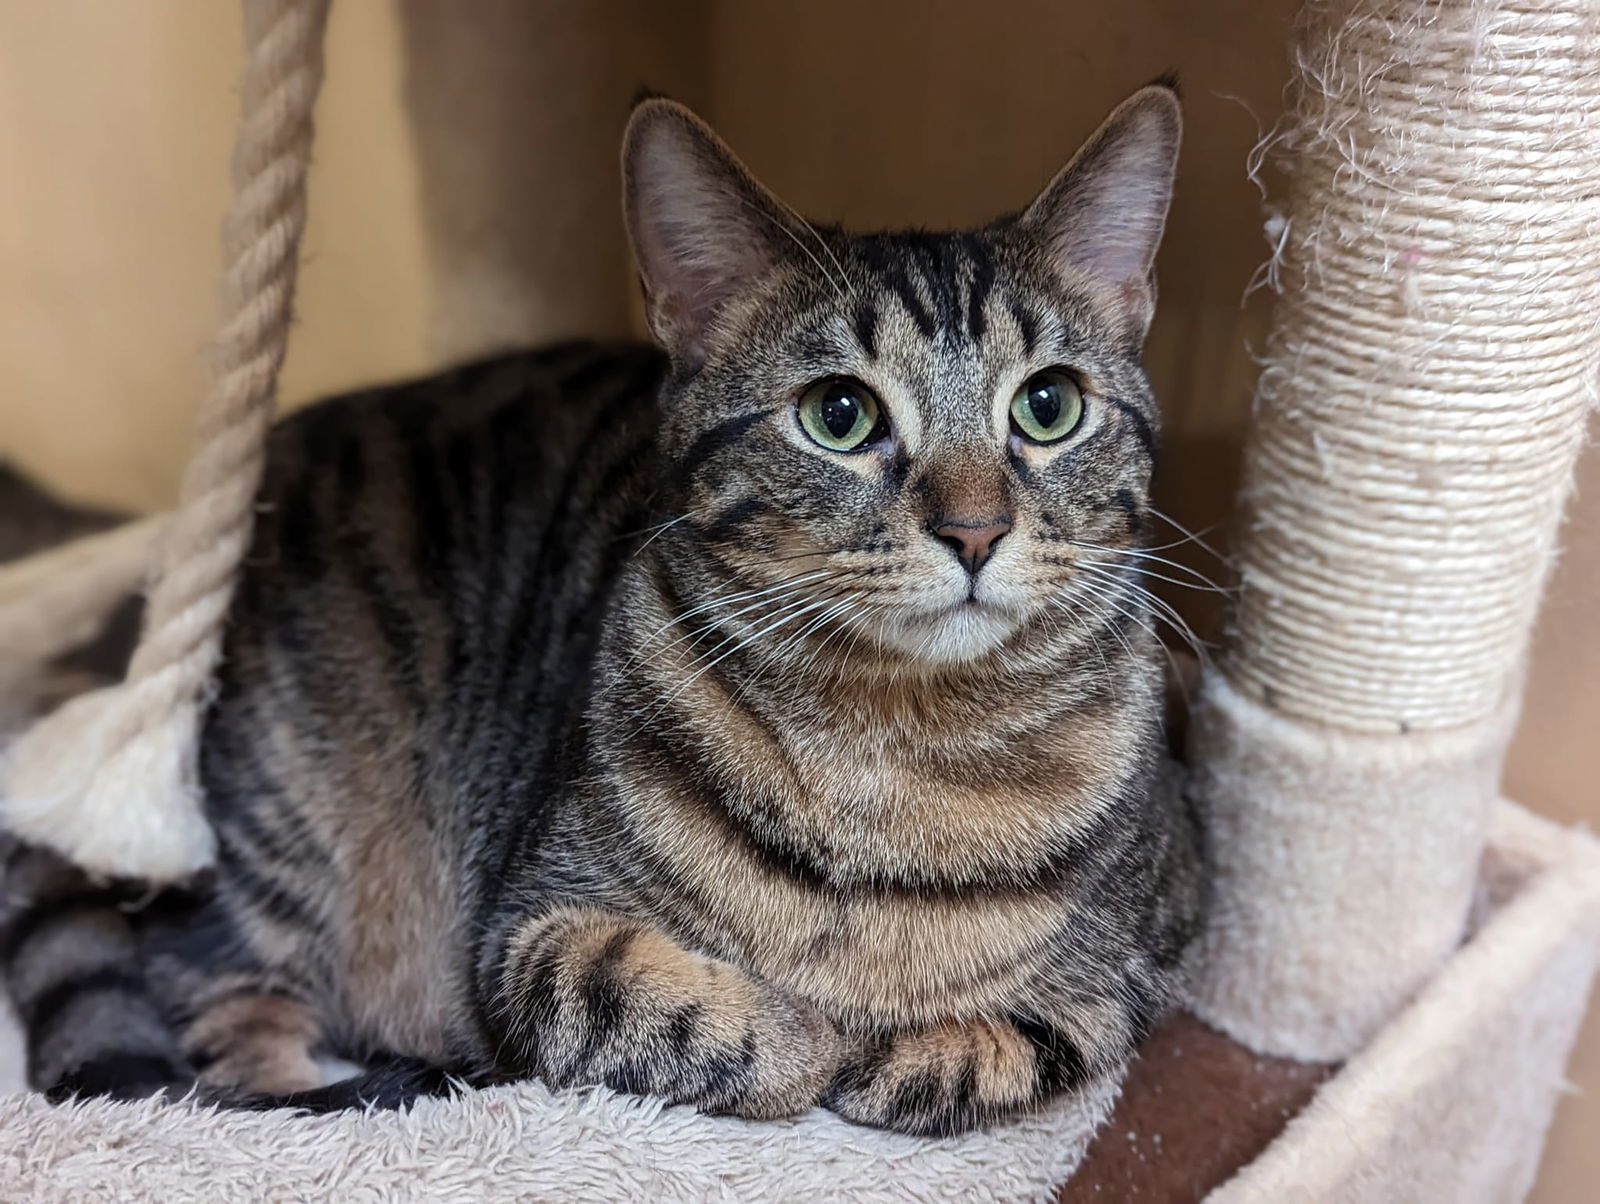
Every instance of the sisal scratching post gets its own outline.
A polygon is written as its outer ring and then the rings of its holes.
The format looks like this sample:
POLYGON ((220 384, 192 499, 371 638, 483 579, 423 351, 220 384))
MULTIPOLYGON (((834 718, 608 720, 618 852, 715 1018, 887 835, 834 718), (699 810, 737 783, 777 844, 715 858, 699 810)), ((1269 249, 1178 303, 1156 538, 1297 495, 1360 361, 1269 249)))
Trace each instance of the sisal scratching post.
POLYGON ((328 0, 244 0, 246 65, 242 86, 242 111, 233 160, 234 198, 224 227, 225 294, 213 381, 199 413, 197 449, 183 479, 179 506, 162 530, 155 580, 148 599, 145 628, 124 684, 78 698, 22 737, 9 751, 4 775, 3 818, 10 831, 57 850, 91 872, 172 882, 210 864, 215 841, 203 814, 195 769, 199 729, 238 569, 249 543, 279 369, 285 352, 305 202, 314 102, 322 77, 321 45, 328 0))
POLYGON ((1359 0, 1309 4, 1302 29, 1294 107, 1280 138, 1293 157, 1287 228, 1277 269, 1282 292, 1258 396, 1238 549, 1243 588, 1227 646, 1205 685, 1190 745, 1209 817, 1216 889, 1197 1006, 1202 1016, 1256 1049, 1316 1060, 1349 1056, 1433 974, 1462 937, 1504 751, 1516 717, 1521 669, 1600 364, 1600 9, 1590 0, 1359 0))

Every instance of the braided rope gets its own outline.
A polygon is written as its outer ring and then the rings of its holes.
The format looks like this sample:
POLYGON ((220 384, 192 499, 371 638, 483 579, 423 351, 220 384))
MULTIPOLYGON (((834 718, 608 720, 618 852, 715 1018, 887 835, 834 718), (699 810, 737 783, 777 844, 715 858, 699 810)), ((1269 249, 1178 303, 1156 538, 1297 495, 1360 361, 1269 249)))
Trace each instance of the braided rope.
POLYGON ((249 62, 243 83, 243 111, 233 163, 235 202, 225 224, 224 320, 218 340, 214 385, 199 414, 199 445, 186 470, 177 509, 163 541, 158 578, 149 598, 147 626, 127 675, 128 707, 119 745, 168 722, 173 709, 191 706, 211 677, 219 655, 221 628, 253 526, 253 506, 263 469, 266 431, 273 417, 277 375, 285 355, 300 238, 306 220, 305 183, 312 137, 312 110, 321 79, 320 45, 327 0, 250 0, 244 5, 249 62))
POLYGON ((141 519, 0 565, 0 678, 13 671, 30 672, 77 648, 100 631, 113 610, 138 588, 151 562, 164 518, 156 516, 141 519))
POLYGON ((286 350, 300 239, 305 222, 313 108, 322 78, 322 38, 329 0, 244 0, 245 65, 240 119, 232 165, 234 199, 225 223, 223 313, 211 388, 199 411, 196 451, 184 474, 178 507, 162 534, 157 572, 148 601, 145 630, 124 684, 74 701, 23 737, 11 751, 6 769, 6 820, 15 832, 55 848, 90 870, 167 881, 205 867, 214 856, 214 840, 201 809, 196 770, 199 722, 221 650, 223 628, 242 559, 249 545, 278 375, 286 350))

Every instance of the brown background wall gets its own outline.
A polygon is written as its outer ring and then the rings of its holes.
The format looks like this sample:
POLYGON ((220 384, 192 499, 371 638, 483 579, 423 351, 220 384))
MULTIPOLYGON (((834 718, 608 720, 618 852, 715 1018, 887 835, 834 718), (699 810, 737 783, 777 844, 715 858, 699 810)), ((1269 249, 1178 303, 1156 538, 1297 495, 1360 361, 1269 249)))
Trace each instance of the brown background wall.
MULTIPOLYGON (((586 0, 340 0, 334 6, 298 326, 283 384, 287 403, 507 344, 564 334, 625 331, 634 312, 615 199, 614 148, 630 95, 643 82, 697 104, 769 183, 809 215, 864 225, 965 223, 1023 203, 1120 95, 1170 67, 1183 72, 1190 125, 1178 198, 1161 264, 1162 306, 1148 356, 1170 429, 1163 505, 1192 528, 1223 521, 1254 376, 1248 346, 1259 343, 1271 297, 1245 289, 1265 253, 1262 198, 1245 175, 1246 154, 1279 107, 1293 0, 807 0, 586 0)), ((151 509, 171 501, 201 380, 211 316, 238 56, 235 6, 210 0, 0 0, 0 451, 81 500, 151 509)), ((1600 821, 1600 632, 1600 460, 1585 463, 1563 560, 1539 634, 1530 699, 1508 777, 1508 793, 1560 819, 1600 821)), ((1600 1104, 1580 1095, 1563 1105, 1538 1199, 1575 1200, 1600 1179, 1600 1104)), ((1600 1089, 1600 1026, 1592 1023, 1574 1077, 1600 1089)))

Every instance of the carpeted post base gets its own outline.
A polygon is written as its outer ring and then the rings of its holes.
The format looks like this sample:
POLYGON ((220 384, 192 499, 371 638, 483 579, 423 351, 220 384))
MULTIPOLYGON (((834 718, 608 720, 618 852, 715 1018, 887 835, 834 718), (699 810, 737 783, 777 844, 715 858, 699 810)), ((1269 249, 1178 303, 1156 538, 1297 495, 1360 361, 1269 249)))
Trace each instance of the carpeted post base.
POLYGON ((1481 879, 1482 925, 1421 994, 1333 1077, 1266 1152, 1207 1198, 1209 1204, 1264 1204, 1285 1201, 1391 1204, 1395 1201, 1449 1201, 1453 1204, 1502 1204, 1523 1199, 1533 1183, 1553 1110, 1564 1085, 1563 1070, 1589 995, 1600 936, 1600 844, 1585 834, 1562 829, 1508 802, 1495 808, 1481 879))
POLYGON ((1191 723, 1189 753, 1196 768, 1193 788, 1207 818, 1212 897, 1207 929, 1198 948, 1196 1015, 1257 1051, 1312 1061, 1336 1060, 1356 1052, 1432 976, 1461 940, 1475 881, 1475 867, 1506 744, 1516 716, 1516 693, 1486 722, 1408 736, 1353 734, 1282 716, 1241 694, 1220 674, 1208 674, 1191 723))

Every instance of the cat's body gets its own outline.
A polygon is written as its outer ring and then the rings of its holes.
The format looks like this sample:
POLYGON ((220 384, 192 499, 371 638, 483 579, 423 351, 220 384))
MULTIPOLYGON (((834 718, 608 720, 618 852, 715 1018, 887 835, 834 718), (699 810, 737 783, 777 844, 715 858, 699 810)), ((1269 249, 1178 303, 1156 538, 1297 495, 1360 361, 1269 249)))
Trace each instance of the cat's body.
MULTIPOLYGON (((1115 290, 1094 277, 1097 261, 1051 268, 1051 209, 1090 204, 1069 171, 1028 214, 973 234, 854 237, 799 226, 763 192, 739 195, 771 229, 719 210, 715 240, 701 238, 687 203, 756 188, 681 111, 655 101, 630 142, 630 218, 665 355, 645 346, 569 344, 313 407, 276 430, 254 547, 236 600, 217 700, 203 737, 202 780, 222 851, 212 888, 166 899, 132 922, 91 909, 74 874, 23 857, 12 872, 37 905, 10 919, 0 952, 29 1032, 35 1081, 109 1091, 184 1080, 322 1105, 405 1096, 425 1063, 483 1082, 537 1076, 557 1085, 600 1083, 754 1117, 792 1114, 820 1101, 861 1122, 942 1133, 1003 1116, 1116 1067, 1171 1003, 1196 910, 1195 838, 1162 752, 1157 648, 1134 583, 1157 416, 1139 364, 1151 230, 1115 290), (318 1051, 409 1068, 319 1093, 318 1051), (66 913, 102 926, 66 975, 66 913), (97 1017, 123 1013, 115 1040, 97 1017)), ((1120 119, 1159 141, 1171 96, 1151 88, 1120 119)), ((1090 160, 1127 147, 1104 133, 1090 160)))

